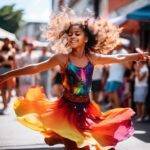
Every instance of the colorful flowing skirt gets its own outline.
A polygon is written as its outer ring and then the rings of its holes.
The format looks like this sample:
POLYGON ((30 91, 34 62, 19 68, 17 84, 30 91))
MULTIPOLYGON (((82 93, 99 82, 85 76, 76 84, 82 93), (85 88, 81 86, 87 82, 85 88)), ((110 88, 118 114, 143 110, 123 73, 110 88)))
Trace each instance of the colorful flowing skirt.
POLYGON ((91 102, 83 103, 77 103, 66 100, 63 98, 53 101, 48 100, 40 87, 39 87, 29 89, 25 97, 21 97, 16 100, 14 104, 14 109, 18 120, 24 125, 34 130, 41 132, 45 137, 52 138, 56 135, 58 135, 63 138, 70 140, 76 143, 78 148, 84 147, 88 145, 93 145, 96 149, 101 150, 108 149, 115 146, 118 142, 126 139, 133 134, 133 129, 131 121, 131 117, 135 114, 130 108, 121 108, 113 109, 104 113, 100 111, 99 107, 95 103, 91 102))

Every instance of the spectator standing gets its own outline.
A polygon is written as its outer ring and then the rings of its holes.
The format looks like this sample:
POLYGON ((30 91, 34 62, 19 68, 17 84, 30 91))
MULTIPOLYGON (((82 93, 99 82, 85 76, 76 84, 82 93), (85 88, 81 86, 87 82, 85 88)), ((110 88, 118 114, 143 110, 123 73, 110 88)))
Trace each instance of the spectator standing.
POLYGON ((63 92, 63 88, 62 84, 63 84, 62 80, 62 76, 61 69, 59 66, 57 66, 52 69, 51 70, 51 76, 52 74, 51 79, 51 81, 52 85, 51 83, 52 88, 51 92, 53 97, 61 97, 63 92))
POLYGON ((92 79, 92 86, 91 91, 92 99, 97 103, 99 103, 99 98, 102 91, 103 86, 102 88, 102 82, 103 70, 102 66, 95 66, 94 69, 92 79))
MULTIPOLYGON (((32 55, 33 47, 33 45, 31 44, 26 44, 25 47, 25 52, 22 53, 17 55, 16 58, 16 64, 17 68, 26 66, 27 65, 33 64, 34 62, 34 60, 31 55, 32 55)), ((19 77, 19 92, 18 92, 21 96, 25 94, 28 88, 35 85, 35 80, 33 76, 29 75, 23 77, 19 77)))
MULTIPOLYGON (((148 84, 148 93, 145 104, 146 108, 145 106, 145 114, 144 121, 150 121, 150 84, 148 84)), ((149 75, 148 79, 148 83, 150 83, 150 60, 148 64, 149 75)))
MULTIPOLYGON (((40 85, 42 85, 42 87, 43 87, 46 94, 47 96, 48 94, 48 71, 43 71, 45 72, 41 72, 40 75, 40 85)), ((48 48, 44 47, 42 49, 42 54, 39 58, 39 62, 42 62, 48 59, 49 58, 46 53, 47 53, 47 49, 48 48)))
POLYGON ((148 75, 149 73, 148 68, 145 62, 137 62, 139 63, 135 64, 135 83, 134 98, 134 102, 136 103, 137 119, 136 121, 139 122, 141 122, 144 116, 145 110, 144 105, 146 98, 146 97, 148 93, 148 75))
MULTIPOLYGON (((109 73, 107 81, 105 88, 106 93, 108 93, 108 95, 109 103, 110 101, 113 108, 120 107, 121 105, 121 100, 120 97, 122 96, 118 94, 121 94, 122 90, 121 88, 123 87, 123 80, 125 69, 125 65, 123 64, 114 63, 116 64, 111 64, 109 67, 109 73)), ((127 54, 129 53, 125 50, 127 49, 122 48, 122 46, 120 45, 117 50, 116 50, 112 53, 113 55, 118 54, 127 54)))
MULTIPOLYGON (((4 107, 3 108, 0 113, 3 114, 7 108, 9 102, 11 97, 11 92, 14 87, 15 89, 15 78, 11 78, 13 79, 10 79, 6 81, 1 85, 0 86, 2 99, 4 107)), ((7 57, 7 59, 1 55, 0 56, 0 74, 4 73, 11 70, 12 69, 14 69, 14 57, 10 55, 10 56, 7 57)))

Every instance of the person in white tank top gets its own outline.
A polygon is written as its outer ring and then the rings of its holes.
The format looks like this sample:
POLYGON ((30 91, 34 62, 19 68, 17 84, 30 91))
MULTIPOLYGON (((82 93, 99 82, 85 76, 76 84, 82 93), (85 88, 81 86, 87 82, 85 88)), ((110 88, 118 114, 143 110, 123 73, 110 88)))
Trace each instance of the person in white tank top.
POLYGON ((92 83, 91 94, 92 98, 95 102, 99 104, 100 97, 102 94, 102 87, 103 89, 102 84, 103 71, 103 67, 99 65, 95 67, 94 68, 92 79, 92 83))
POLYGON ((139 63, 135 65, 135 84, 134 97, 134 101, 136 104, 137 120, 137 122, 141 122, 143 119, 145 111, 144 104, 145 101, 148 93, 148 79, 149 73, 148 68, 145 62, 137 62, 139 63))

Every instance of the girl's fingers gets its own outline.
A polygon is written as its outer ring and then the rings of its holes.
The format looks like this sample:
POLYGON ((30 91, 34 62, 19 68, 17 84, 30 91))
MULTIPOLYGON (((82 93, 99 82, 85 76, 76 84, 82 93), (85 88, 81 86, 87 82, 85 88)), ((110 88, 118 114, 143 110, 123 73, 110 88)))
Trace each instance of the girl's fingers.
POLYGON ((136 48, 136 51, 141 54, 145 56, 149 56, 149 52, 145 52, 140 49, 141 48, 136 48))
POLYGON ((144 53, 144 60, 148 61, 149 59, 150 61, 150 57, 148 52, 146 53, 144 53))
POLYGON ((134 49, 139 53, 143 54, 144 52, 139 48, 134 49))
POLYGON ((145 60, 144 56, 144 52, 139 48, 136 48, 136 50, 141 56, 140 55, 140 60, 145 60))
POLYGON ((141 53, 141 60, 142 60, 146 61, 150 59, 149 52, 145 52, 140 49, 141 48, 136 48, 136 50, 140 55, 141 53))

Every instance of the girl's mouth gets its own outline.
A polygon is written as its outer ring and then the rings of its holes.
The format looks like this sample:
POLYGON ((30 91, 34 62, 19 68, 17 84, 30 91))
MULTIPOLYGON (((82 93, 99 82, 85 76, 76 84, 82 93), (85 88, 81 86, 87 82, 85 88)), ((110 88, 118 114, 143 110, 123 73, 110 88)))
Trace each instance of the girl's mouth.
POLYGON ((78 43, 78 40, 71 40, 71 43, 78 43))

